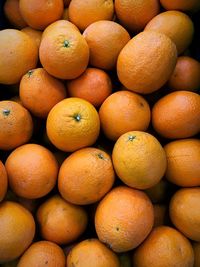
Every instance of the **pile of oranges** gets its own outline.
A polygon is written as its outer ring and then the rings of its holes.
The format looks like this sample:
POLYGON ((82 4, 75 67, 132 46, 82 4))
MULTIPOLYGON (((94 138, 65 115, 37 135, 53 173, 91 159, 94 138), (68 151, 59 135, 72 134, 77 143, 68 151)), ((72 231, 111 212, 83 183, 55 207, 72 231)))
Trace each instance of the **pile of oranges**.
POLYGON ((0 103, 0 263, 2 267, 187 267, 200 267, 200 94, 200 62, 191 55, 191 45, 194 39, 195 29, 192 17, 200 10, 200 0, 114 0, 5 0, 4 12, 9 28, 0 31, 0 80, 2 97, 0 103))

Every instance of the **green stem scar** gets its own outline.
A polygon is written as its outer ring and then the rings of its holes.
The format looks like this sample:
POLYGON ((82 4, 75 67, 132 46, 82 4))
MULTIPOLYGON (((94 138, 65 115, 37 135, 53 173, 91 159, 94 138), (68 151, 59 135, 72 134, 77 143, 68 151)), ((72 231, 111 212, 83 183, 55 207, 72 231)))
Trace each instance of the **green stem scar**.
POLYGON ((10 110, 6 109, 5 109, 2 111, 3 115, 8 116, 10 114, 10 110))
POLYGON ((78 123, 81 119, 81 115, 80 114, 75 114, 73 117, 78 123))
POLYGON ((100 159, 104 159, 104 157, 102 153, 98 153, 97 155, 100 159))
POLYGON ((128 140, 129 141, 133 141, 136 137, 137 136, 129 135, 128 140))
POLYGON ((32 73, 33 75, 33 70, 29 70, 27 73, 28 77, 31 77, 32 73))
POLYGON ((70 47, 70 44, 68 40, 64 40, 63 45, 63 46, 67 48, 68 47, 70 47))

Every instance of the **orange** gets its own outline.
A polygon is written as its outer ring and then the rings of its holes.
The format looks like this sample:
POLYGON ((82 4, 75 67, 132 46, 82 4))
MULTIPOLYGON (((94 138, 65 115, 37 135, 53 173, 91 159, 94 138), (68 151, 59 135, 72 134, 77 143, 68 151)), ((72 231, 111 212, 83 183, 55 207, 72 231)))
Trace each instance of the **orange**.
POLYGON ((65 8, 62 15, 62 19, 65 20, 69 20, 69 13, 68 8, 65 8))
POLYGON ((146 189, 151 187, 155 185, 160 181, 164 174, 166 169, 166 156, 164 150, 158 140, 152 135, 148 133, 140 131, 130 131, 120 136, 116 142, 113 149, 112 156, 113 163, 117 176, 127 185, 139 189, 146 189))
POLYGON ((0 149, 5 150, 10 150, 15 148, 29 141, 32 135, 33 131, 33 122, 30 114, 27 109, 26 109, 21 105, 13 101, 0 101, 0 126, 1 124, 0 133, 0 149))
POLYGON ((94 106, 87 101, 80 98, 75 98, 71 97, 61 101, 52 108, 48 115, 46 124, 47 132, 48 137, 53 144, 59 149, 64 151, 71 152, 84 147, 89 146, 95 143, 98 137, 100 128, 100 123, 98 114, 94 106))
POLYGON ((111 188, 114 182, 115 176, 113 167, 111 159, 109 155, 105 152, 101 150, 96 148, 88 147, 79 150, 71 154, 62 164, 59 172, 58 181, 58 187, 59 191, 63 198, 72 203, 81 205, 90 204, 95 202, 101 199, 111 188))
POLYGON ((169 183, 165 180, 167 179, 161 179, 157 184, 145 190, 145 191, 153 203, 162 203, 167 198, 169 189, 169 183))
POLYGON ((60 22, 58 21, 46 28, 43 34, 41 43, 39 51, 40 60, 43 67, 52 75, 58 78, 63 79, 72 79, 76 78, 84 72, 87 67, 89 59, 89 48, 84 38, 73 24, 68 21, 64 20, 60 22))
POLYGON ((33 217, 30 212, 20 205, 15 202, 5 201, 0 204, 0 263, 13 260, 20 256, 28 247, 31 243, 33 239, 35 232, 35 223, 33 217))
POLYGON ((94 22, 101 20, 112 20, 112 19, 114 15, 114 5, 113 0, 91 0, 83 1, 75 0, 71 0, 70 4, 69 5, 69 20, 73 23, 81 30, 85 30, 88 26, 94 22))
POLYGON ((167 81, 170 77, 175 67, 177 58, 177 53, 175 44, 171 40, 170 38, 163 34, 157 32, 145 31, 138 34, 129 41, 121 51, 118 58, 117 63, 117 71, 118 77, 122 84, 128 89, 136 92, 145 94, 154 92, 163 86, 167 81))
POLYGON ((199 165, 200 159, 200 139, 183 139, 179 140, 173 141, 167 144, 164 148, 166 153, 167 161, 167 168, 165 176, 170 182, 175 184, 179 186, 186 187, 200 186, 200 163, 199 165))
POLYGON ((182 12, 173 10, 169 11, 163 12, 154 17, 150 22, 146 25, 145 30, 154 31, 162 33, 167 35, 175 43, 178 53, 179 54, 180 54, 189 46, 192 41, 194 32, 194 28, 193 23, 189 16, 182 12))
POLYGON ((42 36, 42 32, 38 30, 36 30, 30 27, 26 27, 21 30, 21 31, 25 33, 35 42, 38 47, 39 48, 41 41, 42 36))
POLYGON ((120 267, 119 259, 118 259, 117 255, 98 240, 96 239, 87 239, 83 241, 74 246, 69 253, 67 257, 67 267, 86 267, 84 266, 91 267, 120 267))
POLYGON ((98 206, 96 211, 95 218, 95 226, 96 232, 100 241, 107 244, 113 251, 118 252, 123 252, 131 250, 141 244, 150 232, 152 228, 154 219, 154 213, 152 203, 144 192, 124 186, 119 186, 110 191, 101 201, 98 206))
POLYGON ((189 0, 191 1, 185 0, 177 0, 173 1, 169 0, 160 0, 161 3, 164 8, 168 10, 180 10, 185 12, 186 11, 196 11, 200 9, 200 2, 197 0, 189 0))
POLYGON ((24 19, 29 26, 35 29, 40 30, 44 30, 47 26, 55 21, 60 19, 62 15, 64 9, 63 0, 53 0, 49 1, 43 0, 29 0, 28 2, 25 0, 19 0, 19 5, 20 11, 24 19))
POLYGON ((69 96, 74 97, 78 97, 84 99, 88 101, 96 107, 99 107, 107 97, 111 94, 112 90, 112 83, 110 78, 108 74, 104 71, 100 69, 94 68, 87 68, 84 73, 77 78, 73 80, 68 81, 67 84, 67 90, 69 94, 69 96))
POLYGON ((154 17, 159 13, 160 9, 159 1, 157 0, 143 0, 139 1, 125 0, 115 0, 115 10, 117 17, 122 25, 127 28, 131 31, 137 32, 142 31, 147 23, 154 17))
POLYGON ((194 266, 192 267, 199 267, 200 265, 200 242, 195 242, 194 244, 193 242, 194 257, 194 266))
MULTIPOLYGON (((130 39, 129 33, 119 24, 115 22, 111 21, 102 20, 93 23, 87 27, 83 33, 83 35, 88 44, 90 51, 90 64, 95 67, 100 68, 107 70, 111 70, 116 66, 117 58, 120 52, 130 39)), ((108 0, 103 2, 108 2, 108 0)))
POLYGON ((174 229, 170 227, 166 226, 161 226, 155 228, 150 234, 140 247, 136 249, 133 253, 133 261, 134 267, 147 267, 151 266, 156 267, 167 267, 171 266, 182 267, 193 267, 194 259, 194 253, 192 247, 190 243, 181 233, 174 229))
POLYGON ((48 193, 52 190, 56 183, 57 176, 58 170, 58 164, 53 154, 49 150, 44 147, 40 145, 34 144, 26 144, 15 149, 8 157, 5 164, 8 175, 9 184, 12 191, 19 196, 32 199, 36 198, 40 198, 48 193))
POLYGON ((62 199, 59 195, 55 195, 47 200, 41 204, 37 212, 37 219, 39 223, 41 235, 44 239, 54 242, 58 244, 68 244, 75 240, 85 231, 87 224, 87 214, 85 210, 81 207, 72 204, 62 199))
POLYGON ((167 206, 163 204, 156 204, 153 206, 154 210, 154 227, 160 226, 165 224, 167 213, 167 206))
POLYGON ((157 133, 166 138, 172 139, 185 138, 192 137, 200 131, 200 97, 197 93, 186 91, 177 91, 168 94, 158 100, 155 104, 152 109, 152 122, 153 126, 157 133))
POLYGON ((170 203, 169 208, 170 217, 172 222, 178 230, 182 232, 185 236, 195 241, 196 241, 200 242, 200 227, 199 229, 200 221, 200 209, 199 205, 200 197, 200 187, 195 187, 197 188, 187 188, 181 189, 176 192, 171 199, 170 203))
POLYGON ((179 90, 194 91, 195 91, 200 88, 200 62, 188 56, 180 56, 178 58, 176 66, 168 82, 168 84, 169 88, 175 91, 179 90))
POLYGON ((0 32, 0 59, 1 57, 0 66, 0 83, 7 84, 13 84, 18 83, 23 75, 30 69, 35 68, 37 63, 38 57, 38 49, 36 45, 28 35, 18 30, 10 29, 6 29, 1 31, 0 32))
POLYGON ((115 141, 123 134, 129 131, 133 130, 146 131, 149 125, 151 116, 150 108, 146 100, 141 96, 133 92, 123 90, 114 93, 108 97, 106 99, 101 106, 99 111, 99 115, 102 129, 105 135, 110 139, 115 141))
POLYGON ((8 183, 7 173, 4 165, 0 159, 0 203, 4 198, 5 196, 7 191, 8 183))
POLYGON ((24 20, 20 12, 19 7, 19 0, 6 0, 4 6, 4 13, 6 17, 12 26, 13 26, 18 29, 21 29, 27 26, 27 24, 24 20))
POLYGON ((34 267, 47 267, 45 266, 52 267, 65 267, 65 257, 64 253, 60 247, 54 243, 53 242, 45 241, 39 241, 34 243, 25 251, 25 252, 20 259, 17 266, 20 267, 25 267, 29 266, 34 267))
POLYGON ((38 69, 33 69, 28 71, 22 78, 20 82, 19 94, 23 105, 25 107, 33 114, 38 117, 46 118, 49 112, 55 105, 66 97, 66 90, 64 84, 59 80, 51 76, 45 69, 41 68, 36 68, 38 69))

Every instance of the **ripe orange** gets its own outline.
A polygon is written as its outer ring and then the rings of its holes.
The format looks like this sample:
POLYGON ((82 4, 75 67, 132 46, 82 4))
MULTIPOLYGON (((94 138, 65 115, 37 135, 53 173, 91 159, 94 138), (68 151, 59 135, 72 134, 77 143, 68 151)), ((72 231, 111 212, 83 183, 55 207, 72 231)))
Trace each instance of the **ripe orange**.
POLYGON ((33 69, 28 71, 22 78, 20 82, 19 94, 23 105, 25 107, 34 115, 42 118, 46 118, 49 112, 55 105, 66 97, 66 91, 65 87, 63 83, 57 79, 51 76, 45 69, 41 68, 36 68, 38 69, 33 69))
POLYGON ((177 61, 177 63, 173 73, 168 82, 168 84, 169 88, 175 91, 178 90, 195 91, 200 88, 200 62, 188 56, 180 56, 177 61))
POLYGON ((40 241, 33 243, 25 252, 20 259, 17 266, 20 267, 29 267, 27 266, 34 267, 47 267, 45 266, 52 267, 65 267, 65 256, 63 251, 59 246, 52 242, 46 241, 40 241))
POLYGON ((158 100, 153 107, 152 112, 152 122, 153 126, 157 133, 166 138, 173 139, 192 137, 200 131, 200 97, 197 93, 186 91, 177 91, 168 94, 158 100))
POLYGON ((175 67, 177 58, 177 53, 175 45, 170 38, 163 34, 157 32, 145 31, 138 34, 129 41, 121 51, 118 58, 117 63, 117 71, 118 77, 122 84, 127 88, 133 91, 146 94, 151 93, 157 90, 163 86, 167 81, 170 77, 175 67))
POLYGON ((124 0, 115 0, 115 10, 117 17, 122 25, 128 29, 132 31, 137 32, 142 31, 147 23, 154 17, 159 13, 160 9, 159 1, 157 0, 144 0, 140 1, 124 0))
POLYGON ((38 49, 36 45, 28 35, 18 30, 10 29, 0 30, 0 41, 1 39, 0 46, 0 83, 7 84, 14 84, 20 81, 21 77, 30 69, 35 68, 37 63, 38 57, 38 49))
POLYGON ((107 70, 110 70, 114 68, 116 64, 118 55, 122 49, 127 43, 130 39, 129 33, 119 24, 115 22, 111 21, 102 20, 93 23, 87 27, 83 33, 83 35, 88 44, 90 51, 90 64, 95 67, 100 68, 107 70))
POLYGON ((119 260, 117 256, 113 251, 108 248, 97 239, 88 239, 79 243, 72 248, 67 257, 67 267, 86 267, 84 266, 91 267, 120 267, 120 265, 119 260))
POLYGON ((200 8, 200 4, 199 0, 173 0, 175 1, 167 0, 160 0, 161 3, 164 8, 168 10, 180 10, 185 12, 186 11, 198 11, 200 8))
POLYGON ((21 31, 25 33, 35 42, 38 47, 38 50, 41 42, 42 34, 42 32, 41 31, 33 29, 30 27, 26 27, 21 30, 21 31))
POLYGON ((7 159, 5 164, 8 175, 9 184, 12 191, 19 196, 32 199, 36 198, 40 198, 48 193, 52 190, 56 183, 57 176, 58 170, 58 164, 53 154, 49 150, 44 147, 40 145, 34 144, 27 144, 17 148, 11 153, 7 159))
POLYGON ((169 11, 163 12, 154 17, 145 27, 145 31, 154 31, 162 33, 167 35, 175 43, 178 53, 179 54, 180 54, 189 46, 192 41, 194 32, 194 28, 193 23, 189 16, 182 12, 173 10, 169 11))
POLYGON ((194 257, 194 266, 192 267, 199 267, 200 265, 200 242, 195 242, 194 244, 193 242, 194 257))
POLYGON ((42 30, 44 30, 47 26, 55 21, 60 19, 62 15, 64 9, 63 0, 53 0, 49 1, 43 0, 29 0, 28 2, 25 0, 19 0, 19 5, 20 11, 24 19, 29 26, 35 29, 42 30))
POLYGON ((61 166, 59 173, 58 180, 58 187, 59 191, 63 198, 72 203, 81 205, 90 204, 95 202, 101 199, 111 188, 114 182, 115 175, 111 159, 109 155, 105 152, 101 150, 96 148, 88 147, 77 151, 72 154, 65 160, 61 166))
POLYGON ((37 212, 37 219, 39 223, 41 235, 44 239, 54 242, 58 244, 68 244, 75 240, 83 233, 86 228, 87 224, 87 214, 85 210, 81 207, 72 204, 62 199, 59 195, 55 195, 47 200, 41 204, 37 212))
POLYGON ((31 243, 33 239, 35 232, 35 223, 33 217, 29 211, 22 206, 15 202, 5 201, 0 204, 0 263, 13 260, 21 255, 28 247, 31 243))
POLYGON ((94 22, 101 20, 112 20, 114 13, 114 5, 113 0, 91 0, 83 1, 75 0, 71 0, 70 4, 69 5, 69 20, 73 23, 81 30, 85 30, 88 26, 94 22))
POLYGON ((112 83, 110 78, 108 74, 102 70, 101 69, 93 68, 87 68, 85 72, 77 78, 69 81, 67 83, 67 89, 70 97, 78 97, 84 99, 88 101, 96 107, 99 107, 107 97, 111 94, 112 90, 112 83))
POLYGON ((176 192, 171 199, 169 207, 169 211, 171 220, 178 230, 182 232, 185 236, 195 241, 196 241, 200 242, 200 227, 199 229, 200 221, 200 208, 199 204, 200 198, 200 190, 199 186, 194 188, 187 188, 181 189, 176 192))
POLYGON ((4 165, 0 159, 0 203, 4 198, 5 196, 7 191, 8 183, 7 173, 4 165))
POLYGON ((154 218, 154 213, 152 204, 147 196, 144 192, 137 190, 124 186, 119 186, 110 191, 101 201, 98 206, 96 211, 95 218, 95 227, 98 237, 102 242, 107 244, 113 251, 118 252, 123 252, 131 250, 136 247, 143 242, 152 229, 154 218))
POLYGON ((148 133, 140 131, 130 131, 120 136, 116 142, 113 149, 112 156, 113 163, 116 173, 121 180, 126 184, 131 187, 139 189, 146 189, 151 187, 155 185, 160 181, 164 174, 166 169, 166 156, 164 150, 158 140, 152 135, 148 133))
POLYGON ((167 161, 167 168, 165 176, 169 181, 179 186, 185 187, 200 186, 200 163, 199 165, 200 159, 200 139, 183 139, 174 141, 167 144, 164 148, 166 153, 167 161))
POLYGON ((5 150, 10 150, 15 148, 29 141, 32 135, 33 129, 33 122, 30 114, 27 109, 24 108, 24 107, 17 103, 13 101, 0 101, 0 126, 1 124, 0 131, 0 149, 5 150))
POLYGON ((171 266, 182 267, 193 267, 194 259, 194 253, 192 247, 190 243, 181 233, 174 229, 170 227, 166 226, 155 227, 154 229, 147 238, 133 253, 133 263, 134 267, 147 267, 151 266, 156 267, 167 267, 171 266))
POLYGON ((98 114, 94 106, 87 101, 80 98, 75 98, 71 97, 61 101, 52 108, 48 115, 46 128, 48 137, 55 146, 61 150, 71 152, 84 147, 94 144, 98 137, 100 128, 100 123, 98 114))
POLYGON ((149 105, 145 99, 141 96, 135 93, 128 91, 123 90, 114 93, 108 97, 106 99, 101 106, 99 111, 99 115, 102 129, 104 133, 108 138, 112 140, 116 140, 123 134, 129 131, 134 130, 143 131, 147 130, 150 122, 151 114, 149 105))
POLYGON ((6 17, 12 26, 18 29, 21 29, 27 26, 27 24, 24 20, 20 12, 19 7, 19 0, 6 0, 4 6, 4 13, 6 17))
POLYGON ((41 43, 39 51, 39 55, 41 63, 48 73, 56 77, 62 79, 72 79, 76 78, 84 72, 87 67, 89 59, 89 48, 84 38, 73 24, 68 21, 64 20, 60 22, 58 21, 46 28, 43 34, 41 43))

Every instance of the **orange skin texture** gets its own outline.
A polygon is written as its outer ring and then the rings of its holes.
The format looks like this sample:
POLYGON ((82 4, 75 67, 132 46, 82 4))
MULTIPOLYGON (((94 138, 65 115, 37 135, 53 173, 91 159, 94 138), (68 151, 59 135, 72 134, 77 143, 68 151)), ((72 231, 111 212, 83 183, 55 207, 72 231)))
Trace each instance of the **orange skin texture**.
POLYGON ((13 260, 19 257, 28 247, 31 243, 35 234, 35 222, 33 217, 29 211, 22 206, 15 202, 5 201, 0 204, 0 263, 13 260))
POLYGON ((90 51, 90 64, 95 67, 104 69, 105 70, 110 70, 115 68, 118 56, 123 47, 127 44, 130 39, 130 36, 126 29, 116 22, 112 21, 101 20, 93 23, 87 27, 83 33, 83 35, 88 44, 90 51))
POLYGON ((33 122, 30 114, 27 109, 24 108, 24 107, 17 103, 13 101, 0 101, 0 126, 1 124, 0 133, 0 149, 5 150, 10 150, 15 148, 29 141, 32 135, 33 129, 33 122))
POLYGON ((94 106, 87 101, 79 98, 70 97, 61 101, 52 108, 48 115, 47 120, 46 128, 48 137, 53 144, 62 151, 71 152, 84 147, 93 145, 96 141, 98 137, 100 129, 100 122, 98 114, 94 106))
POLYGON ((55 195, 47 200, 41 204, 37 212, 37 219, 40 227, 40 231, 42 236, 45 240, 48 240, 58 244, 68 244, 75 240, 85 231, 87 224, 88 219, 87 218, 87 214, 85 210, 81 207, 72 204, 62 199, 59 195, 55 195))
POLYGON ((118 19, 123 26, 131 31, 136 32, 142 31, 147 23, 160 12, 160 5, 158 0, 144 0, 140 1, 124 0, 115 0, 115 11, 118 19))
POLYGON ((5 164, 8 175, 9 184, 12 191, 19 196, 26 198, 31 199, 39 198, 46 195, 52 190, 56 183, 58 170, 58 164, 53 154, 49 150, 44 147, 40 145, 34 144, 27 144, 17 148, 11 153, 7 159, 5 164))
POLYGON ((99 107, 107 97, 111 94, 112 90, 112 83, 110 78, 108 74, 102 70, 101 69, 93 68, 87 68, 85 72, 82 75, 75 79, 67 82, 67 90, 69 94, 69 96, 82 98, 88 101, 96 107, 99 107))
POLYGON ((84 38, 73 24, 65 20, 53 24, 46 28, 43 34, 41 44, 39 50, 39 55, 42 66, 52 75, 58 78, 63 79, 75 79, 83 73, 87 67, 89 59, 89 48, 87 43, 84 38))
POLYGON ((147 30, 159 32, 165 34, 175 43, 178 53, 179 54, 180 54, 189 46, 192 41, 194 32, 194 28, 193 23, 189 16, 188 16, 184 13, 179 11, 171 10, 173 11, 169 11, 163 12, 154 17, 145 27, 145 31, 147 30))
POLYGON ((75 0, 71 0, 70 4, 69 5, 69 20, 73 23, 82 31, 83 31, 91 24, 97 21, 104 20, 112 20, 114 13, 114 5, 113 0, 93 0, 83 1, 75 0))
POLYGON ((175 67, 177 58, 177 52, 175 44, 171 40, 170 38, 163 34, 156 32, 145 31, 138 34, 129 41, 124 47, 121 51, 118 57, 117 64, 117 74, 119 79, 124 86, 128 89, 135 92, 145 94, 151 93, 157 90, 163 86, 167 81, 170 77, 175 67))
POLYGON ((168 210, 167 212, 167 206, 162 204, 156 204, 153 206, 154 210, 154 226, 152 227, 157 227, 165 224, 165 220, 167 215, 168 210))
POLYGON ((65 87, 63 83, 57 79, 48 74, 46 70, 42 68, 38 68, 28 71, 22 78, 20 82, 19 94, 23 105, 25 107, 33 114, 38 117, 46 118, 49 112, 56 104, 62 100, 67 96, 65 87))
POLYGON ((1 57, 0 66, 0 83, 5 84, 14 84, 19 82, 21 78, 28 70, 36 67, 38 59, 38 49, 36 45, 28 35, 18 30, 12 29, 6 29, 1 31, 0 32, 0 41, 1 39, 0 48, 0 59, 1 57))
POLYGON ((200 2, 197 0, 189 0, 191 1, 185 0, 177 0, 173 1, 169 0, 160 0, 161 5, 167 10, 176 10, 185 11, 196 11, 200 9, 200 2))
POLYGON ((97 208, 95 216, 95 227, 97 235, 100 241, 107 244, 113 251, 118 252, 123 252, 131 250, 136 247, 143 242, 152 229, 154 219, 154 215, 153 206, 150 200, 144 192, 124 186, 120 186, 113 189, 102 199, 97 208))
POLYGON ((200 140, 196 139, 184 139, 180 140, 173 141, 167 144, 164 148, 166 153, 167 161, 167 168, 165 176, 170 182, 175 184, 179 186, 186 187, 200 186, 200 163, 199 165, 200 159, 200 140))
POLYGON ((86 239, 73 247, 69 253, 67 257, 67 267, 86 267, 84 266, 91 267, 120 267, 120 263, 118 258, 116 254, 97 239, 86 239), (76 263, 76 265, 73 264, 76 263))
POLYGON ((194 257, 194 267, 199 267, 200 265, 200 242, 195 242, 194 244, 193 242, 194 257))
POLYGON ((27 34, 36 44, 38 48, 38 50, 41 42, 42 35, 42 31, 37 30, 33 29, 30 27, 26 27, 21 30, 21 31, 27 34))
POLYGON ((145 132, 139 131, 130 131, 120 136, 116 142, 113 149, 112 156, 113 163, 115 171, 118 177, 127 185, 134 188, 141 189, 146 189, 151 187, 155 185, 160 181, 163 176, 165 172, 167 163, 166 158, 165 152, 158 140, 152 135, 145 132))
POLYGON ((8 181, 7 174, 4 164, 3 165, 2 161, 0 161, 0 203, 3 200, 6 194, 8 185, 8 181))
POLYGON ((123 134, 129 131, 135 130, 142 131, 146 131, 150 123, 151 113, 149 105, 145 99, 141 96, 133 92, 123 90, 114 93, 108 97, 106 99, 101 106, 99 111, 99 115, 102 129, 105 135, 110 139, 115 141, 123 134))
POLYGON ((101 199, 111 188, 114 182, 115 175, 111 159, 109 155, 102 150, 90 147, 88 148, 84 148, 77 151, 72 154, 65 160, 61 166, 59 173, 58 180, 58 187, 59 191, 63 198, 72 203, 81 205, 90 204, 95 202, 101 199))
POLYGON ((197 93, 186 91, 177 91, 168 94, 158 100, 155 104, 152 109, 152 122, 153 126, 157 133, 166 138, 171 139, 185 138, 192 137, 200 131, 200 97, 197 93))
POLYGON ((153 229, 153 230, 147 238, 133 253, 133 263, 134 267, 147 267, 151 266, 156 267, 167 267, 171 266, 182 267, 193 267, 194 259, 194 253, 191 245, 187 238, 178 231, 173 228, 166 226, 161 226, 153 229))
POLYGON ((171 220, 175 227, 187 237, 195 241, 200 242, 200 231, 199 227, 200 221, 200 209, 199 205, 200 197, 200 190, 199 186, 194 188, 187 188, 181 189, 176 192, 171 199, 169 207, 169 212, 171 220))
POLYGON ((45 266, 52 267, 65 267, 65 257, 64 253, 60 247, 54 243, 53 242, 45 241, 39 241, 34 243, 25 251, 25 252, 20 259, 17 266, 20 267, 25 267, 29 266, 34 267, 41 267, 45 266))
POLYGON ((25 0, 19 0, 19 5, 20 11, 25 21, 26 21, 29 26, 37 30, 44 30, 48 25, 61 18, 64 9, 63 0, 53 0, 49 1, 43 0, 29 0, 28 2, 25 0))
POLYGON ((19 7, 19 0, 6 0, 4 6, 4 13, 6 17, 12 26, 13 26, 18 29, 21 29, 27 26, 27 24, 24 20, 20 12, 19 7))
POLYGON ((177 63, 173 73, 168 82, 168 84, 169 88, 175 91, 181 90, 192 91, 196 91, 199 87, 200 89, 200 62, 188 56, 181 56, 179 57, 178 58, 177 63))

